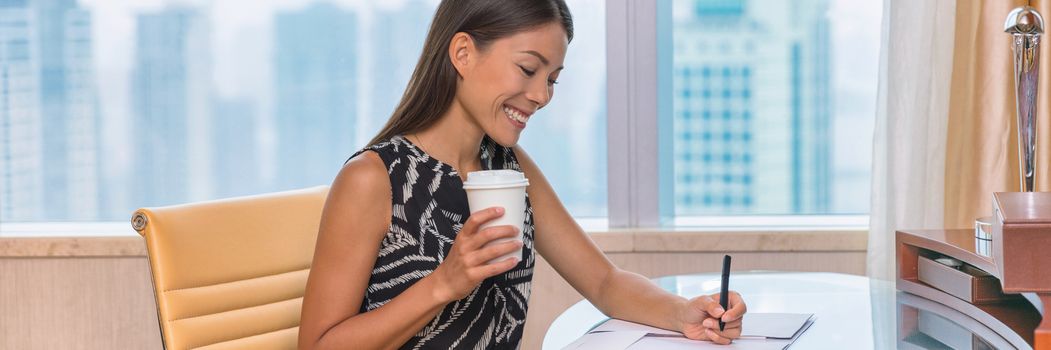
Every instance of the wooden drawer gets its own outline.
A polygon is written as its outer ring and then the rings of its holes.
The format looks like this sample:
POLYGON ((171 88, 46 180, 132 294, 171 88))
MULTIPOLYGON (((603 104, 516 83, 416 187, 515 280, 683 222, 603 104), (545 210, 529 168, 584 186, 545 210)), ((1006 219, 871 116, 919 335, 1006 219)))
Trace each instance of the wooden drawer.
POLYGON ((917 263, 917 276, 920 281, 956 297, 973 304, 981 304, 994 303, 1017 297, 1017 295, 1004 295, 998 279, 986 272, 964 263, 960 268, 954 268, 943 264, 924 256, 919 256, 917 263))

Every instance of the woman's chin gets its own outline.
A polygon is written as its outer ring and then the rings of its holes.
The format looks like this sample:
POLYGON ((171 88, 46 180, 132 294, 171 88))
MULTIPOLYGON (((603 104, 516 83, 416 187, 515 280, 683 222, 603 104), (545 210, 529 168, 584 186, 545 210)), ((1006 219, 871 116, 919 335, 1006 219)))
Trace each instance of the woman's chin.
POLYGON ((498 144, 504 147, 512 148, 512 147, 516 146, 520 138, 520 132, 512 132, 510 133, 502 132, 488 134, 491 139, 498 144))

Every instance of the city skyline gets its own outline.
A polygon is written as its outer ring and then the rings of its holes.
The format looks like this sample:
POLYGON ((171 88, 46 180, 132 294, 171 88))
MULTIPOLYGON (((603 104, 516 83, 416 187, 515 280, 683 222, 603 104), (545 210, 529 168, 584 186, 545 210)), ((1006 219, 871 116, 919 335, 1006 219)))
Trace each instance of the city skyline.
MULTIPOLYGON (((134 13, 132 44, 123 50, 134 54, 126 74, 113 74, 126 77, 128 97, 115 100, 127 108, 104 103, 104 120, 91 125, 112 136, 113 130, 123 128, 125 137, 102 137, 109 145, 91 149, 98 159, 90 164, 104 173, 95 188, 99 192, 96 200, 79 200, 97 206, 79 217, 52 212, 54 220, 120 220, 136 207, 161 205, 328 184, 344 161, 379 129, 398 101, 419 54, 436 1, 411 0, 398 7, 344 7, 323 1, 272 13, 271 40, 268 68, 260 72, 271 82, 254 94, 223 94, 224 88, 215 78, 224 75, 218 56, 221 26, 206 8, 184 5, 151 8, 134 13), (375 50, 392 59, 383 59, 357 53, 375 50), (233 173, 242 178, 236 182, 226 177, 233 173)), ((574 117, 573 125, 601 138, 589 137, 561 141, 583 146, 570 153, 535 148, 534 157, 539 162, 571 156, 584 168, 598 174, 605 168, 605 157, 594 157, 594 148, 604 145, 604 100, 597 96, 589 98, 587 118, 574 117)), ((570 208, 591 216, 605 214, 604 181, 565 187, 560 179, 573 177, 571 169, 547 172, 570 208)), ((22 208, 27 213, 42 213, 44 201, 42 185, 35 194, 22 192, 28 199, 4 208, 22 208)), ((590 95, 601 82, 601 64, 588 70, 590 85, 566 87, 590 95)), ((568 135, 559 119, 537 120, 532 127, 568 135)), ((550 112, 576 116, 581 106, 551 104, 550 112)), ((84 91, 114 93, 104 87, 124 79, 100 79, 97 87, 89 85, 84 91)), ((593 17, 582 16, 578 31, 601 31, 593 17)), ((112 64, 89 56, 82 62, 89 67, 100 64, 103 72, 111 72, 112 64)), ((46 218, 5 212, 5 219, 34 221, 46 218)), ((25 179, 40 182, 40 169, 31 169, 25 179)), ((33 150, 31 160, 41 162, 48 158, 33 150)), ((24 117, 39 129, 40 117, 24 117)), ((584 68, 583 61, 569 57, 567 61, 584 68)), ((56 133, 58 139, 72 134, 56 133)))
MULTIPOLYGON (((0 166, 0 217, 4 221, 124 220, 136 207, 172 204, 328 184, 349 155, 364 145, 389 117, 416 62, 436 0, 411 0, 378 4, 354 1, 263 2, 251 11, 235 14, 228 12, 232 2, 168 5, 163 2, 116 4, 94 1, 55 0, 49 3, 76 8, 63 13, 66 37, 51 39, 40 38, 27 10, 0 8, 0 19, 23 23, 24 31, 8 31, 1 40, 19 42, 23 37, 27 50, 23 56, 5 56, 0 66, 19 75, 0 80, 16 96, 9 105, 0 104, 4 125, 0 166), (63 94, 45 94, 43 67, 64 67, 63 94), (65 61, 45 64, 39 53, 62 50, 65 61), (51 150, 65 150, 63 156, 45 156, 44 139, 61 139, 48 144, 51 150), (69 121, 67 131, 45 125, 47 118, 69 121), (67 170, 62 180, 47 180, 47 168, 67 170), (54 191, 57 182, 67 184, 67 191, 54 191), (63 202, 61 212, 51 202, 63 202)), ((606 216, 605 11, 574 11, 577 34, 567 53, 566 68, 551 104, 535 116, 520 143, 539 164, 567 207, 577 216, 606 216)), ((602 8, 602 1, 570 1, 571 8, 602 8)), ((834 168, 839 160, 829 156, 825 166, 834 168)), ((835 208, 834 200, 825 200, 826 209, 835 208)), ((826 146, 843 141, 827 137, 826 146)), ((840 176, 838 167, 828 177, 840 176)), ((824 196, 837 192, 826 187, 824 196)), ((850 170, 868 177, 865 170, 850 170)), ((730 70, 744 75, 744 68, 730 70)), ((821 8, 813 16, 824 16, 821 8)))

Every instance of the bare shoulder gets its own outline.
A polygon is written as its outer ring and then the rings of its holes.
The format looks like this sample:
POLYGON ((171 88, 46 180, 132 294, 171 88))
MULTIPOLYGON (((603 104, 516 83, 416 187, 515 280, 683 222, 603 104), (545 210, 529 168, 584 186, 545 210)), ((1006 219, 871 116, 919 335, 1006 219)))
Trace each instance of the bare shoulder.
POLYGON ((357 231, 362 229, 381 234, 389 222, 389 217, 391 198, 391 187, 385 164, 375 152, 368 151, 356 156, 344 165, 333 182, 326 202, 322 222, 323 226, 332 225, 342 226, 351 225, 357 231))
POLYGON ((349 187, 361 190, 366 190, 373 189, 369 192, 384 192, 376 189, 385 189, 389 193, 390 187, 389 179, 384 162, 377 153, 370 151, 366 151, 353 158, 346 163, 340 171, 333 183, 333 189, 349 187))

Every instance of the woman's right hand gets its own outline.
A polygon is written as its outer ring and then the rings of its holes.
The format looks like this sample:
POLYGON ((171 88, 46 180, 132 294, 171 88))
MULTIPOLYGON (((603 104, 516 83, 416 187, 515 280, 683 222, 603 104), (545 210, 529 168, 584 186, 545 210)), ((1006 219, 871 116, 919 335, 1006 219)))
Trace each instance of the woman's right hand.
POLYGON ((435 280, 437 286, 435 290, 436 296, 442 301, 446 303, 464 298, 485 279, 505 272, 515 267, 521 258, 507 258, 487 264, 490 260, 521 249, 523 244, 521 240, 511 240, 486 246, 491 240, 517 237, 518 229, 512 226, 494 226, 479 230, 482 225, 503 215, 505 209, 498 207, 492 207, 472 214, 458 233, 452 247, 444 260, 431 275, 435 280))

